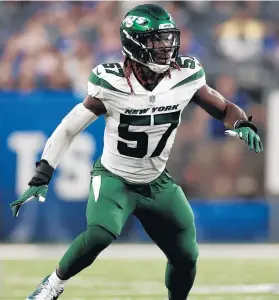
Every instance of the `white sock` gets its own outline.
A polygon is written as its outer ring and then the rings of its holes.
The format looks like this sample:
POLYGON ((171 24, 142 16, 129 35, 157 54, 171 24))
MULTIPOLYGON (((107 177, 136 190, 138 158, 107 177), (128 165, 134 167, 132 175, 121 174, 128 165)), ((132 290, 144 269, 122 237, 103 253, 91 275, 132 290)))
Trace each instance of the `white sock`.
POLYGON ((49 281, 52 285, 61 287, 61 285, 64 286, 64 284, 68 281, 66 280, 62 280, 57 276, 56 271, 56 269, 50 276, 48 280, 49 280, 49 281))

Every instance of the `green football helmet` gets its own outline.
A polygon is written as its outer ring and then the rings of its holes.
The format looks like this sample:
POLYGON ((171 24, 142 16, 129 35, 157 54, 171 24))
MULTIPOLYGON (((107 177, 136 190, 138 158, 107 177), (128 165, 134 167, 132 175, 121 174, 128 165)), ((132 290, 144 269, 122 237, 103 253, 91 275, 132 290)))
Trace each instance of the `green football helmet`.
POLYGON ((122 53, 131 59, 140 63, 148 67, 153 71, 157 73, 162 73, 169 69, 171 63, 175 61, 178 55, 180 44, 180 32, 169 13, 159 5, 147 4, 145 5, 139 5, 128 12, 121 24, 120 28, 120 32, 122 47, 122 53))

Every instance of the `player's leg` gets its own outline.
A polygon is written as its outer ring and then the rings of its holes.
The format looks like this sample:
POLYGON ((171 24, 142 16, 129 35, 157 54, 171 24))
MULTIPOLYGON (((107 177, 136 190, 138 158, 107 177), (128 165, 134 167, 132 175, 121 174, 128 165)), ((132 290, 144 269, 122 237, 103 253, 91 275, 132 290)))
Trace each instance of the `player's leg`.
POLYGON ((113 176, 102 175, 98 175, 93 177, 90 189, 90 194, 87 209, 87 231, 81 234, 72 244, 59 263, 57 271, 58 276, 63 280, 68 279, 78 273, 93 262, 99 253, 107 247, 120 233, 128 217, 133 211, 136 205, 136 200, 131 193, 129 194, 121 180, 113 176))
POLYGON ((91 181, 89 198, 87 206, 87 230, 76 238, 70 246, 60 261, 57 268, 50 277, 44 279, 43 284, 39 285, 35 292, 26 299, 45 299, 40 297, 44 293, 54 293, 55 297, 46 299, 56 299, 62 293, 65 281, 74 276, 85 268, 92 264, 100 252, 108 246, 120 233, 129 215, 134 211, 136 204, 136 197, 130 192, 126 188, 122 181, 117 177, 108 172, 104 171, 95 173, 91 181))
POLYGON ((166 270, 165 284, 169 291, 169 300, 186 300, 193 285, 196 273, 196 264, 198 256, 198 248, 196 240, 196 234, 193 213, 191 208, 181 188, 177 186, 171 177, 167 174, 163 174, 156 182, 152 183, 153 196, 153 201, 147 200, 141 197, 140 205, 135 214, 138 218, 146 231, 157 245, 158 245, 165 254, 168 259, 166 270))

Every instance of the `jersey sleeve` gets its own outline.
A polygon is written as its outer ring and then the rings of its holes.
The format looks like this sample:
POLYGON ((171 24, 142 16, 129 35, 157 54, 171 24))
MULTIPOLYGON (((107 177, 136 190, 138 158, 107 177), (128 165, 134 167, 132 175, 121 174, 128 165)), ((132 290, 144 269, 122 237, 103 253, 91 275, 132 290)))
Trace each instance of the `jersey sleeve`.
POLYGON ((192 75, 197 88, 198 89, 205 85, 206 83, 206 77, 205 72, 200 62, 195 58, 193 58, 193 60, 195 64, 195 73, 192 75))
POLYGON ((204 70, 202 66, 199 61, 195 58, 193 57, 183 56, 179 58, 177 62, 180 68, 180 72, 178 72, 179 76, 179 82, 173 87, 178 87, 182 86, 187 87, 185 86, 190 87, 197 90, 206 84, 206 78, 204 70))
POLYGON ((87 87, 87 94, 90 96, 98 98, 99 98, 101 101, 104 96, 104 90, 102 86, 102 72, 103 66, 101 65, 99 65, 93 69, 92 70, 88 80, 87 87))
POLYGON ((121 63, 108 63, 104 64, 101 64, 95 67, 92 71, 89 77, 87 85, 87 93, 89 96, 97 98, 102 101, 107 110, 108 114, 112 114, 119 106, 119 102, 125 95, 130 94, 129 87, 125 79, 121 63))
POLYGON ((102 65, 98 65, 93 69, 92 70, 87 83, 87 93, 89 96, 97 98, 102 101, 108 113, 110 112, 109 97, 109 96, 104 86, 105 78, 104 80, 105 74, 105 70, 103 66, 102 65))

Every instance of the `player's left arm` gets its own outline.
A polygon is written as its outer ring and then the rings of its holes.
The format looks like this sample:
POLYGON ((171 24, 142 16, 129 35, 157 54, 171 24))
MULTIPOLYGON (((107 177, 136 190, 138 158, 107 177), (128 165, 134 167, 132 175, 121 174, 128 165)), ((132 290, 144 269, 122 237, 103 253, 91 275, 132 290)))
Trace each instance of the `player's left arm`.
POLYGON ((244 111, 238 106, 226 99, 217 91, 205 84, 196 92, 192 99, 192 101, 203 109, 213 117, 219 120, 224 122, 225 126, 229 129, 225 133, 231 136, 237 136, 248 144, 249 149, 259 153, 263 151, 263 146, 260 138, 257 133, 257 127, 252 122, 252 118, 250 117, 248 118, 244 111))

